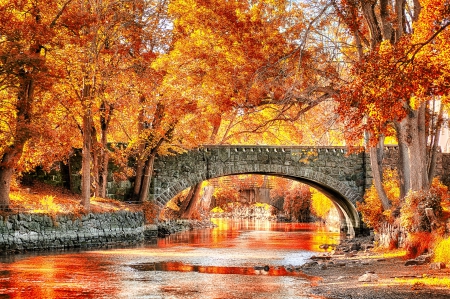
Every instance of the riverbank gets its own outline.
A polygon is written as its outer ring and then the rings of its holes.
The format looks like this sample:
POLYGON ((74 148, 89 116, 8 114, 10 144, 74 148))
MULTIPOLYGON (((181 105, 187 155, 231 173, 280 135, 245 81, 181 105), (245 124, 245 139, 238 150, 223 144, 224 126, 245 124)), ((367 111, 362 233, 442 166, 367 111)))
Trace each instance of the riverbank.
POLYGON ((201 220, 194 220, 180 219, 178 220, 172 220, 168 221, 160 222, 156 225, 157 231, 157 237, 163 238, 174 233, 193 230, 196 229, 200 229, 211 228, 215 226, 209 219, 201 220))
POLYGON ((364 299, 379 299, 384 298, 396 299, 413 298, 417 299, 442 298, 450 298, 450 268, 436 269, 441 265, 431 264, 426 256, 411 260, 405 260, 403 252, 392 252, 383 254, 371 250, 338 255, 325 254, 318 256, 303 266, 299 270, 311 277, 311 295, 333 299, 341 298, 364 299))

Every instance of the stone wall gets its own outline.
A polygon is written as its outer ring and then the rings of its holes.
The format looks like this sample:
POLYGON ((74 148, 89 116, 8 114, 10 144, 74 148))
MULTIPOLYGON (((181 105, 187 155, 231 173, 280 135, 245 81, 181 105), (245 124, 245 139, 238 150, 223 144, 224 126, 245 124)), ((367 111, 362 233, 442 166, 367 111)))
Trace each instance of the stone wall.
POLYGON ((97 214, 89 214, 81 216, 63 215, 52 217, 48 215, 40 214, 17 214, 5 216, 0 216, 0 252, 17 252, 54 249, 83 248, 130 245, 139 243, 144 240, 144 214, 139 212, 118 211, 120 212, 97 214))

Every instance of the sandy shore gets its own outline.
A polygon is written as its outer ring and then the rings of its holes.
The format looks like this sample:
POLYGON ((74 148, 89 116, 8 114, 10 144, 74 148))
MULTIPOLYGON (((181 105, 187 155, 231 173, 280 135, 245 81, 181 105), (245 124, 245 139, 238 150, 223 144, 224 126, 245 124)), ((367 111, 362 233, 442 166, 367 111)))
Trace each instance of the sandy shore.
POLYGON ((450 269, 431 269, 429 263, 419 265, 405 266, 406 259, 396 257, 390 258, 378 257, 374 254, 358 252, 355 256, 351 257, 339 256, 333 256, 329 259, 320 258, 312 262, 310 266, 306 266, 301 270, 306 274, 316 278, 311 278, 311 293, 312 297, 340 299, 346 298, 350 298, 354 299, 359 298, 363 299, 380 298, 422 298, 426 299, 437 298, 450 298, 450 285, 445 286, 429 285, 429 281, 441 282, 450 280, 450 269), (368 281, 359 281, 364 274, 368 281))

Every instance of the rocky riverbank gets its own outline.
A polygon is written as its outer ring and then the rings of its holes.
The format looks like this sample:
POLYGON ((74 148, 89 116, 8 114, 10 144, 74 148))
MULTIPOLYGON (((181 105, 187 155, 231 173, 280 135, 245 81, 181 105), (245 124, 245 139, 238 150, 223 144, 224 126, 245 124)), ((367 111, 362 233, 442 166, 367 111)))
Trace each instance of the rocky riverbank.
POLYGON ((311 277, 311 295, 335 299, 351 298, 372 299, 391 298, 389 299, 412 298, 426 299, 433 298, 450 298, 450 270, 442 264, 430 263, 430 256, 423 256, 410 260, 397 256, 391 257, 387 254, 381 254, 374 251, 370 248, 363 249, 368 242, 355 240, 350 242, 346 242, 331 252, 312 257, 310 261, 298 269, 311 277), (343 248, 347 249, 351 248, 359 250, 342 251, 343 248))
POLYGON ((173 220, 161 222, 157 224, 157 236, 161 238, 177 232, 186 231, 196 229, 211 228, 215 226, 208 218, 204 220, 173 220))

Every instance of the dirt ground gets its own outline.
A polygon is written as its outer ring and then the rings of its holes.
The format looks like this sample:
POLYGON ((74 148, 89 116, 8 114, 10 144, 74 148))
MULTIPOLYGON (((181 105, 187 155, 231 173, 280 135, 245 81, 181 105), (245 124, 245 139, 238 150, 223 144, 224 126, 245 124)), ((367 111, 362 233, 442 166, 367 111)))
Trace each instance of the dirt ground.
POLYGON ((311 284, 311 291, 312 295, 333 299, 356 298, 366 299, 385 298, 412 298, 416 299, 445 298, 450 298, 450 269, 431 269, 429 263, 419 265, 405 266, 406 260, 398 257, 390 258, 378 258, 362 253, 358 253, 355 257, 347 258, 342 256, 332 257, 328 260, 322 259, 318 260, 316 264, 302 268, 303 272, 308 275, 317 277, 311 284), (359 281, 359 278, 368 272, 370 277, 374 277, 372 281, 366 282, 359 281))

